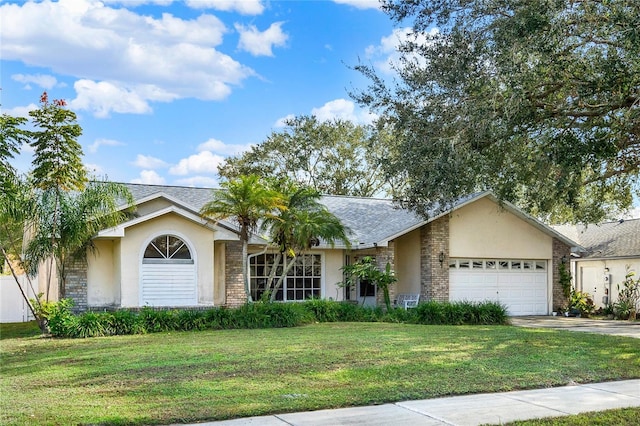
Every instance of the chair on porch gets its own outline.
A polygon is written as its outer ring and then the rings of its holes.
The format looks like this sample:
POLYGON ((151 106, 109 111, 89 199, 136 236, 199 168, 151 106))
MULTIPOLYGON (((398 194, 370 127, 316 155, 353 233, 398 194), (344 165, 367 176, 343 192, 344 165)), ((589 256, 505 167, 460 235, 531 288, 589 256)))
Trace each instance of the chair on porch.
POLYGON ((419 294, 399 294, 396 300, 395 306, 404 308, 405 310, 416 307, 418 304, 420 296, 419 294))

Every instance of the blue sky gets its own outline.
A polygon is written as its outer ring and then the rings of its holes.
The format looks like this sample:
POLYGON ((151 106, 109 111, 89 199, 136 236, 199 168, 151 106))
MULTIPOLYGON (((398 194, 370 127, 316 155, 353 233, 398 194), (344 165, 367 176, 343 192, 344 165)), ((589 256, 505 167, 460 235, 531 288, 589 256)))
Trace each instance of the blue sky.
MULTIPOLYGON (((409 30, 395 25, 379 8, 378 0, 319 0, 315 1, 239 0, 101 0, 20 1, 0 0, 1 38, 0 101, 2 112, 22 117, 37 106, 41 93, 46 90, 50 99, 65 99, 76 114, 84 132, 79 140, 83 147, 85 164, 98 176, 121 182, 217 187, 217 165, 227 156, 237 154, 266 139, 271 132, 282 128, 282 120, 290 116, 316 114, 320 119, 341 118, 368 124, 374 117, 353 103, 347 92, 367 87, 367 80, 351 68, 361 61, 374 65, 382 76, 392 78, 391 63, 398 57, 395 48, 409 30)), ((14 164, 25 173, 30 167, 31 153, 27 145, 14 164)), ((640 216, 640 202, 637 198, 633 216, 640 216)))
MULTIPOLYGON (((337 117, 367 124, 373 118, 350 100, 348 90, 365 87, 367 81, 350 67, 361 61, 376 64, 382 72, 390 71, 388 64, 403 30, 393 27, 391 20, 379 10, 377 0, 300 1, 216 0, 173 1, 169 0, 63 0, 30 2, 0 1, 2 25, 1 100, 3 112, 24 116, 38 104, 40 94, 46 89, 50 99, 64 99, 77 115, 84 132, 80 139, 88 167, 113 181, 196 186, 217 186, 216 166, 223 158, 264 140, 287 116, 315 114, 322 119, 337 117)), ((15 164, 25 172, 32 158, 26 146, 15 164)))

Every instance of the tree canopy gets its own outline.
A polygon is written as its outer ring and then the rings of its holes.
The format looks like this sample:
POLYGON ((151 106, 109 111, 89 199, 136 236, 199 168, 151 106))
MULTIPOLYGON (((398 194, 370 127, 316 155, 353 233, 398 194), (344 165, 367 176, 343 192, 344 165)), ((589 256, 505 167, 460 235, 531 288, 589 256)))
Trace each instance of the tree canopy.
POLYGON ((270 267, 269 277, 266 284, 266 291, 270 292, 271 301, 276 300, 280 288, 289 272, 295 264, 295 258, 301 256, 316 246, 322 241, 333 246, 337 242, 341 242, 349 249, 350 243, 348 236, 349 231, 334 214, 329 211, 320 201, 321 195, 317 190, 289 181, 279 181, 274 184, 278 192, 282 194, 283 204, 272 217, 266 217, 262 224, 263 228, 268 231, 271 244, 278 248, 273 263, 270 267), (276 276, 277 270, 281 270, 280 276, 276 276), (290 258, 290 262, 285 262, 286 258, 290 258))
POLYGON ((490 188, 502 199, 513 202, 536 216, 552 221, 596 222, 631 207, 633 193, 639 193, 640 147, 640 2, 633 0, 420 0, 411 1, 385 0, 383 8, 397 24, 413 23, 400 48, 401 60, 394 66, 398 76, 391 82, 369 65, 361 64, 355 67, 371 79, 369 87, 353 94, 356 100, 382 115, 378 125, 393 132, 398 144, 383 166, 387 175, 406 177, 404 196, 409 206, 424 214, 432 206, 444 208, 461 195, 490 188))
MULTIPOLYGON (((82 159, 82 149, 77 140, 82 131, 73 112, 65 108, 66 104, 62 99, 50 102, 45 91, 40 100, 41 106, 29 113, 33 129, 22 129, 27 119, 2 115, 0 123, 0 175, 2 187, 0 194, 0 252, 33 276, 42 262, 48 260, 56 265, 59 281, 59 296, 64 298, 68 261, 85 256, 92 246, 91 239, 101 229, 115 225, 124 219, 126 212, 119 209, 121 202, 132 203, 132 198, 125 186, 113 183, 89 180, 82 159), (22 176, 11 166, 10 161, 25 142, 34 148, 33 168, 29 176, 22 176)), ((43 325, 41 314, 42 302, 35 299, 35 306, 29 305, 43 325)), ((48 280, 45 300, 49 301, 50 280, 48 280)), ((12 267, 18 285, 18 279, 12 267)))
POLYGON ((384 178, 378 158, 384 153, 387 140, 370 126, 358 125, 346 120, 319 121, 315 116, 299 116, 286 121, 286 126, 283 130, 272 132, 265 141, 251 148, 251 150, 235 157, 229 157, 219 168, 219 174, 226 179, 232 179, 244 175, 254 174, 264 178, 289 179, 314 189, 324 194, 362 196, 371 196, 392 191, 392 185, 384 178))
POLYGON ((256 175, 242 175, 237 178, 221 183, 221 188, 212 191, 212 198, 201 208, 200 213, 214 220, 229 219, 236 222, 239 228, 239 235, 242 246, 242 267, 244 288, 248 302, 252 301, 248 278, 248 266, 247 262, 248 244, 251 234, 257 230, 259 221, 273 216, 275 210, 286 208, 282 195, 271 188, 256 175))

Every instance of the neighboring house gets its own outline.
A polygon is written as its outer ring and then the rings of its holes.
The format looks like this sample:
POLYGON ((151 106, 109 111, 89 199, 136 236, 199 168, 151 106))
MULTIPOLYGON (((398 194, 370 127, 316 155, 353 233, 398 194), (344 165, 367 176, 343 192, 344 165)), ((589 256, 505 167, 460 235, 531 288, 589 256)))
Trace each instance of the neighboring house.
MULTIPOLYGON (((297 301, 312 297, 380 304, 381 296, 365 283, 346 290, 337 284, 344 279, 340 268, 362 256, 371 255, 382 268, 390 262, 399 281, 391 288, 391 297, 403 293, 419 293, 421 300, 497 300, 505 304, 512 315, 548 315, 555 306, 565 303, 558 280, 558 265, 570 256, 570 248, 575 242, 522 212, 509 203, 502 204, 490 193, 478 193, 461 200, 448 211, 426 220, 398 207, 391 200, 337 196, 324 196, 321 202, 351 230, 352 249, 341 246, 330 247, 322 243, 297 261, 278 296, 278 300, 297 301)), ((96 251, 88 254, 87 265, 78 264, 67 284, 66 295, 74 299, 79 310, 102 308, 153 306, 237 306, 246 302, 242 282, 241 249, 236 226, 230 221, 213 222, 201 216, 198 211, 210 197, 212 189, 132 184, 127 184, 136 202, 137 216, 116 227, 101 231, 94 240, 96 251)), ((251 240, 249 257, 253 298, 259 297, 265 280, 265 266, 274 257, 271 252, 262 253, 267 241, 255 235, 251 240)))
POLYGON ((554 227, 560 232, 568 236, 583 248, 573 250, 571 262, 575 289, 591 294, 597 307, 603 307, 610 303, 616 302, 618 297, 617 285, 623 282, 628 271, 634 271, 636 280, 640 274, 640 219, 631 219, 600 224, 578 225, 566 225, 554 227))

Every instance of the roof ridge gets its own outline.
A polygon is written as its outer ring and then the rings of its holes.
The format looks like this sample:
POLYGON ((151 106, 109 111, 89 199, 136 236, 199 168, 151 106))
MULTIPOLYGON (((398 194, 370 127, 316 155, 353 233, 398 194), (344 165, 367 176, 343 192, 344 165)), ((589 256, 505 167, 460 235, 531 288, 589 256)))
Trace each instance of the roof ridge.
MULTIPOLYGON (((156 184, 136 183, 130 182, 126 182, 128 183, 122 183, 120 184, 127 185, 143 186, 154 187, 161 187, 178 188, 191 189, 204 190, 219 189, 221 188, 194 186, 178 185, 156 184)), ((121 183, 119 182, 114 182, 117 183, 121 183)))

